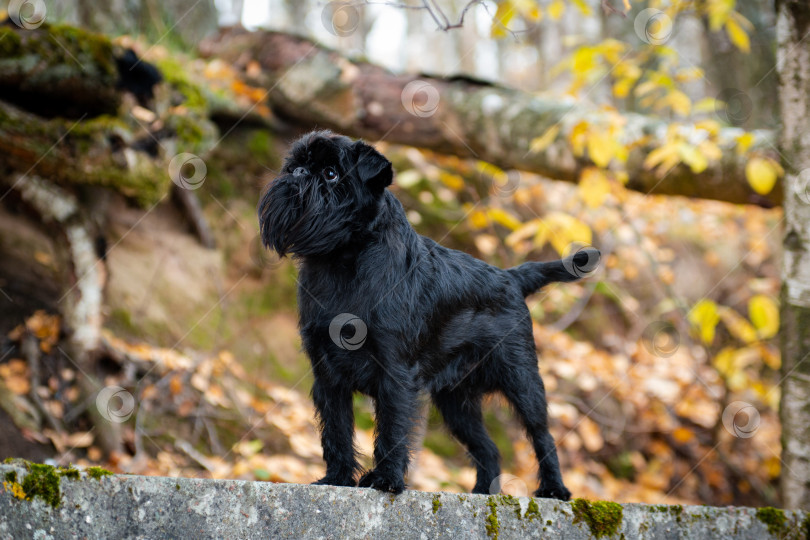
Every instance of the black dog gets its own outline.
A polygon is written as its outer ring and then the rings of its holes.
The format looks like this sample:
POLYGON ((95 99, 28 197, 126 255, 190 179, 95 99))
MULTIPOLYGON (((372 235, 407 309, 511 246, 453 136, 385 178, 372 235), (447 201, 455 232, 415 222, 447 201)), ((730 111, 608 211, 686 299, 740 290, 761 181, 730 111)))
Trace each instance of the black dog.
POLYGON ((327 473, 317 484, 356 486, 359 467, 354 446, 353 391, 373 397, 376 417, 375 468, 362 475, 358 485, 394 493, 402 493, 410 454, 409 437, 416 420, 419 391, 426 389, 453 435, 466 446, 478 470, 474 493, 489 493, 500 473, 499 452, 483 426, 481 404, 484 393, 500 391, 512 405, 525 426, 539 460, 540 487, 534 495, 567 500, 571 494, 563 483, 553 439, 549 432, 545 391, 538 370, 530 316, 524 298, 548 283, 574 281, 596 266, 600 252, 588 248, 567 259, 544 263, 530 262, 508 270, 493 267, 464 253, 448 249, 413 231, 400 203, 386 187, 392 183, 392 164, 370 145, 322 130, 307 134, 294 144, 281 172, 264 193, 258 208, 263 243, 282 255, 293 253, 300 262, 298 293, 301 335, 315 375, 312 393, 320 422, 327 473))

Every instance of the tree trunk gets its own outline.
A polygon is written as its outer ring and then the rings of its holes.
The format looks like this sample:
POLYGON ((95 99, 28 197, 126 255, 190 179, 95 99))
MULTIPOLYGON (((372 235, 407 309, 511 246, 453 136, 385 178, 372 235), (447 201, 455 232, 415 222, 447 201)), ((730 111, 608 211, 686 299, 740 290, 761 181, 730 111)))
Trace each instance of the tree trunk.
POLYGON ((781 305, 782 327, 782 373, 781 418, 783 434, 781 488, 784 508, 810 508, 810 362, 808 358, 810 354, 810 140, 807 136, 807 119, 810 112, 810 44, 804 41, 810 28, 810 6, 803 0, 782 0, 778 6, 777 36, 778 40, 777 66, 779 75, 782 128, 781 148, 786 174, 783 181, 785 225, 782 298, 781 305))
MULTIPOLYGON (((256 78, 245 76, 251 85, 262 85, 268 89, 268 99, 274 111, 281 117, 303 126, 334 129, 344 134, 427 148, 436 152, 481 159, 505 168, 521 169, 564 181, 577 182, 582 169, 592 165, 586 155, 575 155, 568 138, 573 127, 583 121, 600 130, 609 122, 609 114, 577 103, 549 99, 512 89, 467 79, 393 74, 380 67, 346 58, 306 39, 275 32, 249 32, 231 28, 201 45, 202 54, 223 58, 237 68, 246 69, 250 59, 258 59, 264 72, 256 78), (553 142, 541 150, 531 151, 532 141, 554 127, 560 128, 553 142)), ((781 204, 782 191, 776 188, 764 197, 755 193, 746 180, 744 170, 747 158, 736 154, 736 137, 743 132, 735 128, 721 129, 716 141, 722 151, 722 158, 709 163, 706 169, 697 174, 681 163, 663 176, 642 165, 650 151, 664 144, 668 125, 663 120, 636 114, 627 114, 621 142, 631 146, 626 166, 629 177, 628 188, 646 193, 679 195, 769 206, 781 204)), ((767 155, 776 154, 769 149, 771 133, 759 131, 754 148, 767 155)), ((699 140, 708 134, 686 127, 681 131, 686 140, 699 140)))

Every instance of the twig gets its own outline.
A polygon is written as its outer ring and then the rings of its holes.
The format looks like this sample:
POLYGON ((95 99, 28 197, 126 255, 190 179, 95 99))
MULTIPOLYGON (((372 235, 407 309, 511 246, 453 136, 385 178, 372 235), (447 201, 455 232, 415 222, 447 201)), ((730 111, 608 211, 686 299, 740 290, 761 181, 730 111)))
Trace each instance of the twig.
POLYGON ((53 429, 60 435, 64 435, 65 431, 62 426, 50 413, 45 406, 37 392, 40 383, 39 344, 38 340, 27 331, 21 343, 21 350, 26 359, 30 372, 31 386, 29 396, 44 417, 53 429))
POLYGON ((208 222, 203 213, 200 202, 193 191, 181 188, 173 184, 173 193, 185 214, 191 222, 192 228, 199 239, 202 245, 209 249, 214 249, 217 245, 208 222))

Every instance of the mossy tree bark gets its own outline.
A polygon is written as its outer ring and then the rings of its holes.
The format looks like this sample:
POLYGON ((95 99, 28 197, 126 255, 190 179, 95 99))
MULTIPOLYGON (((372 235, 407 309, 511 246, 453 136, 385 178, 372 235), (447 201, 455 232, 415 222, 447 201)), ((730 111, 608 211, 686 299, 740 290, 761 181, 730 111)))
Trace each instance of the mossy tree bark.
POLYGON ((781 149, 786 173, 783 181, 785 222, 782 300, 782 384, 781 411, 783 451, 782 456, 781 491, 785 508, 810 508, 810 140, 807 136, 807 119, 810 112, 810 45, 805 41, 810 30, 810 7, 805 0, 782 0, 778 6, 778 49, 777 68, 779 72, 782 128, 781 149))
MULTIPOLYGON (((345 134, 426 148, 441 153, 478 158, 500 166, 534 172, 556 179, 577 182, 582 169, 593 165, 586 155, 575 155, 568 138, 573 127, 582 121, 605 130, 611 115, 578 102, 550 99, 504 87, 466 79, 393 74, 380 67, 364 62, 354 61, 303 38, 275 32, 249 32, 239 29, 229 29, 201 45, 202 54, 219 57, 244 70, 249 84, 267 87, 269 103, 278 115, 299 125, 333 129, 345 134), (561 128, 552 143, 539 151, 531 151, 532 141, 556 125, 561 128), (258 76, 248 76, 248 64, 256 58, 263 70, 258 76)), ((626 114, 622 142, 631 146, 627 163, 628 187, 639 192, 680 195, 769 206, 782 203, 780 188, 763 197, 753 192, 744 175, 746 159, 736 154, 736 137, 742 133, 738 128, 722 128, 717 138, 722 157, 697 174, 681 163, 663 177, 642 164, 650 151, 664 144, 669 125, 660 119, 638 114, 626 114)), ((754 148, 765 154, 776 154, 770 148, 770 132, 758 132, 754 148)), ((682 131, 685 140, 698 140, 707 134, 686 126, 682 131)))
POLYGON ((91 0, 55 0, 47 2, 50 22, 61 21, 88 29, 111 35, 128 34, 143 34, 153 41, 162 40, 170 36, 178 38, 188 45, 193 45, 206 36, 217 30, 218 16, 214 0, 106 0, 102 2, 91 0))

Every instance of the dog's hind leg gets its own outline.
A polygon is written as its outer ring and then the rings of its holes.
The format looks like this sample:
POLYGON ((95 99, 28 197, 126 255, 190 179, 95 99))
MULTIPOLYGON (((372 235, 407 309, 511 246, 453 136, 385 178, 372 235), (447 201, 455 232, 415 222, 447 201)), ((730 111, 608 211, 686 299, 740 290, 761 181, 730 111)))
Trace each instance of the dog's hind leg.
POLYGON ((554 440, 548 429, 548 417, 544 386, 535 364, 534 355, 532 355, 531 366, 514 370, 502 384, 501 390, 520 418, 533 445, 539 464, 540 488, 533 494, 538 497, 570 500, 571 492, 564 486, 554 440))
POLYGON ((481 395, 469 396, 461 390, 440 390, 432 394, 432 398, 450 431, 467 449, 477 469, 477 480, 472 493, 489 494, 492 482, 500 475, 500 455, 496 446, 488 434, 484 426, 481 405, 481 395))

